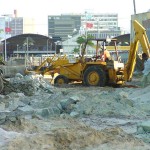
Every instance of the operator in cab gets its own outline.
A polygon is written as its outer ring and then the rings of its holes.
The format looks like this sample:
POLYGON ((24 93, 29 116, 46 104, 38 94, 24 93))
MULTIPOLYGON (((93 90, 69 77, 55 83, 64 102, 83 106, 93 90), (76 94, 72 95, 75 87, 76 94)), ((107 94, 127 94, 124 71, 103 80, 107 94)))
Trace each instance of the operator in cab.
POLYGON ((111 57, 109 52, 106 48, 106 46, 102 46, 101 48, 102 50, 100 56, 104 62, 105 61, 111 60, 111 57))
POLYGON ((142 72, 143 74, 143 76, 141 82, 141 86, 144 87, 149 84, 150 84, 150 59, 146 53, 143 53, 142 55, 142 59, 144 63, 144 67, 142 72))

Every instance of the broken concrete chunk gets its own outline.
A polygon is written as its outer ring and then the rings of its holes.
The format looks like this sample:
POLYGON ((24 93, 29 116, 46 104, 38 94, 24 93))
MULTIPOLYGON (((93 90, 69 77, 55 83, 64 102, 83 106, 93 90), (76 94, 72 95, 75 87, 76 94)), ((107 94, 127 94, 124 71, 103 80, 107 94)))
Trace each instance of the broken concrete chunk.
POLYGON ((144 122, 143 122, 138 125, 137 126, 137 132, 141 134, 141 133, 145 132, 143 133, 150 133, 150 121, 146 121, 144 122))
POLYGON ((73 117, 78 117, 80 114, 77 112, 74 111, 70 113, 70 116, 73 117))
POLYGON ((0 112, 0 125, 4 123, 6 118, 6 113, 4 112, 0 112))
POLYGON ((1 102, 0 103, 0 112, 5 110, 5 103, 1 102))

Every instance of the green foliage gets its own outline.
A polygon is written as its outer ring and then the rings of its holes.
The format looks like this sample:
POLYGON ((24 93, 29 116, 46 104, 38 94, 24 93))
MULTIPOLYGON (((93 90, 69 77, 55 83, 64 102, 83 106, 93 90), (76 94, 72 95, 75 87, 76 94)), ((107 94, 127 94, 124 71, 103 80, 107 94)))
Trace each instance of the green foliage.
POLYGON ((86 42, 86 38, 83 36, 81 36, 77 38, 76 42, 80 45, 86 42))
MULTIPOLYGON (((77 38, 76 42, 80 45, 87 42, 88 39, 92 39, 93 37, 93 36, 88 34, 87 37, 84 35, 77 38)), ((90 45, 93 43, 90 41, 89 40, 87 44, 90 45)))
POLYGON ((73 53, 79 53, 79 48, 74 48, 73 53))
MULTIPOLYGON (((93 36, 89 35, 87 35, 87 38, 84 34, 83 36, 78 37, 76 41, 81 47, 81 51, 82 55, 84 55, 86 47, 86 45, 88 46, 92 46, 95 44, 91 41, 87 39, 93 39, 93 36)), ((79 49, 80 49, 80 48, 79 47, 79 49)))

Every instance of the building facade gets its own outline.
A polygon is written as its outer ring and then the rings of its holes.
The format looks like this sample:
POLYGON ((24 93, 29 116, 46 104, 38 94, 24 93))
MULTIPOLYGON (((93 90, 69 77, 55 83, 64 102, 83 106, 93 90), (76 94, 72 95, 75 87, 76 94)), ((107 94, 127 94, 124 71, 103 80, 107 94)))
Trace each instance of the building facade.
POLYGON ((10 32, 11 36, 15 36, 21 34, 23 34, 23 18, 21 17, 14 17, 10 18, 10 24, 9 22, 11 30, 10 32))
POLYGON ((10 24, 11 18, 7 17, 0 17, 0 39, 3 39, 11 37, 11 25, 10 24))
MULTIPOLYGON (((136 15, 131 15, 131 32, 130 41, 133 41, 134 39, 134 33, 135 35, 133 25, 133 21, 136 20, 146 29, 146 33, 149 41, 150 41, 150 12, 143 12, 145 13, 134 14, 136 15)), ((139 43, 138 53, 143 53, 141 45, 139 43)))
POLYGON ((141 25, 142 23, 142 25, 146 30, 147 35, 149 40, 150 40, 150 12, 143 12, 145 13, 140 13, 135 15, 131 15, 131 40, 133 40, 134 36, 133 21, 133 20, 137 20, 141 25))
POLYGON ((60 36, 62 39, 62 41, 68 40, 68 35, 73 35, 74 31, 78 32, 81 35, 85 34, 90 34, 96 38, 110 38, 115 37, 121 35, 121 31, 119 27, 118 26, 118 14, 92 14, 84 13, 86 14, 82 14, 76 15, 72 14, 56 16, 48 16, 48 35, 51 36, 60 36))
POLYGON ((34 33, 35 31, 35 23, 34 19, 30 18, 17 17, 13 17, 9 16, 10 17, 0 17, 0 37, 1 39, 5 39, 5 35, 6 37, 7 38, 12 37, 17 35, 29 33, 34 33))
POLYGON ((48 35, 49 37, 53 37, 58 36, 56 37, 61 37, 62 41, 63 41, 67 40, 69 35, 73 35, 74 33, 75 32, 80 30, 81 24, 81 15, 65 15, 61 14, 63 15, 52 16, 48 16, 48 35))
POLYGON ((87 33, 92 35, 96 38, 108 38, 108 37, 110 38, 115 37, 121 35, 121 31, 119 26, 118 28, 118 14, 114 13, 108 14, 110 13, 98 14, 88 14, 88 12, 87 12, 81 16, 81 29, 86 30, 87 33))
POLYGON ((6 38, 8 38, 16 35, 23 34, 23 18, 21 17, 6 17, 8 18, 4 17, 0 17, 1 22, 0 29, 1 31, 0 38, 4 39, 5 37, 5 32, 6 34, 6 38))

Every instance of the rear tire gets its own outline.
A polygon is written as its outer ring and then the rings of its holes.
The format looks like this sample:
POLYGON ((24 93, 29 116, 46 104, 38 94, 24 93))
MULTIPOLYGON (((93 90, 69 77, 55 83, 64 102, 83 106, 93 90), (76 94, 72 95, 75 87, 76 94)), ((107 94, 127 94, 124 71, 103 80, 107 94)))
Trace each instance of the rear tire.
POLYGON ((54 85, 62 85, 70 83, 69 82, 68 78, 63 75, 58 75, 54 80, 54 85))
POLYGON ((98 66, 91 66, 87 68, 84 73, 83 78, 84 85, 89 86, 99 86, 101 87, 105 86, 106 82, 106 75, 104 71, 98 66))

